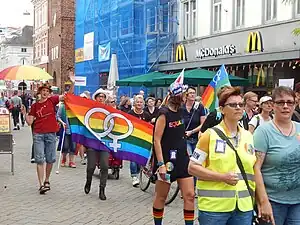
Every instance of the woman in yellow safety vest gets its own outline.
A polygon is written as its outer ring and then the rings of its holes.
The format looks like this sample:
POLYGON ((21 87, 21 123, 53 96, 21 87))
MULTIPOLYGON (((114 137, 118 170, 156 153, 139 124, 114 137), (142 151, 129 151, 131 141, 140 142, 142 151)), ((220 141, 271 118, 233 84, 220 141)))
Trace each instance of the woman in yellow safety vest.
POLYGON ((239 120, 242 118, 245 105, 239 88, 235 87, 229 87, 223 89, 218 93, 219 105, 223 118, 220 124, 206 131, 201 137, 191 158, 189 165, 189 173, 194 176, 198 177, 197 183, 199 219, 199 225, 252 225, 253 208, 252 197, 255 189, 254 176, 254 166, 256 159, 253 143, 253 138, 251 133, 245 130, 238 125, 239 120), (242 163, 243 169, 238 165, 236 153, 233 149, 235 149, 242 163), (226 137, 232 144, 232 149, 225 141, 226 137), (243 178, 243 174, 248 181, 248 188, 243 178), (244 170, 244 174, 240 171, 244 170), (223 133, 224 137, 221 137, 223 133))

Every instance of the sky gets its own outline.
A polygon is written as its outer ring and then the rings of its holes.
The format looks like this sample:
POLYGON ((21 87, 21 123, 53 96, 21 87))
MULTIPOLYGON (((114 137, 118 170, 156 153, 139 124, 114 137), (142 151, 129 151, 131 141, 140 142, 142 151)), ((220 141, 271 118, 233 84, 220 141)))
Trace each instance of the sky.
POLYGON ((7 26, 22 27, 26 25, 33 25, 33 4, 32 6, 31 0, 0 0, 0 26, 7 26), (30 12, 31 16, 24 16, 23 13, 27 11, 30 12))

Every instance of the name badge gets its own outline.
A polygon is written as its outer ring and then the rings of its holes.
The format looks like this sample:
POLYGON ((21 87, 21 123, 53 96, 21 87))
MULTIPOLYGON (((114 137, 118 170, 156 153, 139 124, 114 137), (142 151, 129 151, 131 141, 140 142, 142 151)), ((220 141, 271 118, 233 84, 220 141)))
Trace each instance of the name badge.
POLYGON ((216 143, 215 149, 215 153, 225 153, 226 144, 227 143, 222 140, 217 140, 216 143))
POLYGON ((170 150, 170 160, 175 160, 176 159, 177 151, 178 150, 170 150))

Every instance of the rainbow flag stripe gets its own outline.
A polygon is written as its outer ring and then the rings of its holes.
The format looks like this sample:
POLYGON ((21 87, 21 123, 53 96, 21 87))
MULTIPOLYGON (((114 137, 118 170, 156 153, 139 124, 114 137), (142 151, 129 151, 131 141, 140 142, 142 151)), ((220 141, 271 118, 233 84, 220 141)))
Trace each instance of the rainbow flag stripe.
POLYGON ((202 96, 202 101, 205 108, 210 108, 210 107, 212 104, 214 100, 215 95, 215 91, 213 85, 212 87, 210 83, 205 90, 205 91, 202 96))
POLYGON ((146 165, 147 161, 150 156, 150 151, 152 146, 153 130, 153 126, 146 122, 142 121, 137 118, 115 109, 92 100, 85 99, 80 97, 68 94, 65 98, 66 109, 70 124, 73 141, 93 149, 101 151, 110 151, 114 152, 114 156, 120 159, 133 161, 141 165, 146 165))

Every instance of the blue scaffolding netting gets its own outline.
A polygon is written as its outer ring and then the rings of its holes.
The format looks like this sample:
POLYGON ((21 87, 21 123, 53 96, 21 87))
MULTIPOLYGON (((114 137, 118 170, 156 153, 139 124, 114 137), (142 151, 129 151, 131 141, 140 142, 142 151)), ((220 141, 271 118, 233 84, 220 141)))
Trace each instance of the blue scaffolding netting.
MULTIPOLYGON (((87 83, 87 87, 75 88, 76 94, 85 90, 93 92, 99 88, 106 86, 110 64, 110 60, 100 62, 98 54, 99 46, 106 46, 109 42, 111 53, 116 53, 118 62, 119 78, 121 79, 150 72, 154 70, 157 64, 171 62, 173 53, 173 46, 176 41, 177 35, 177 27, 178 23, 177 18, 178 13, 176 0, 76 0, 75 50, 84 48, 84 36, 89 33, 94 32, 93 53, 93 59, 75 63, 75 72, 76 76, 82 76, 86 77, 87 83)), ((145 88, 141 87, 119 87, 119 95, 125 94, 129 95, 145 88)))

